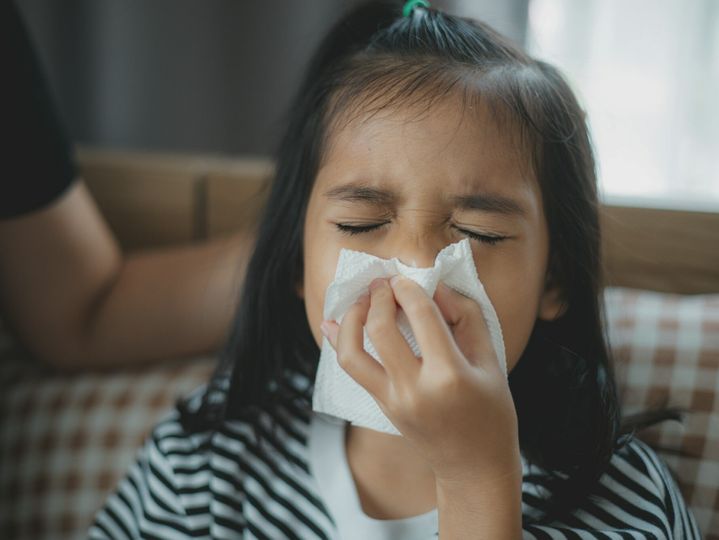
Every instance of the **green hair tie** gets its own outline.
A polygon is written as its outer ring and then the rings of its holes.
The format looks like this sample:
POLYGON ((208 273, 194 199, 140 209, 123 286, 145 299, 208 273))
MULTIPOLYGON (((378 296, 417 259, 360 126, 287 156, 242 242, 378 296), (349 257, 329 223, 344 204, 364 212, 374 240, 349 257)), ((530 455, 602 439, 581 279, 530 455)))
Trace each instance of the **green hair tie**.
POLYGON ((420 6, 424 8, 428 8, 431 6, 427 0, 408 0, 405 4, 402 11, 404 17, 409 17, 415 7, 420 6))

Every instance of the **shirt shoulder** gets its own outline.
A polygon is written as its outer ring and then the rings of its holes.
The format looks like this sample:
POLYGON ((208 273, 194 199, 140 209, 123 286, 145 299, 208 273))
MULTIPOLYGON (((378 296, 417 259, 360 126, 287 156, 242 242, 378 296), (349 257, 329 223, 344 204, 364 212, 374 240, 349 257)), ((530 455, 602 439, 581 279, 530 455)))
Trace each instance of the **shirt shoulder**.
POLYGON ((670 538, 701 538, 696 521, 683 496, 675 476, 666 463, 650 445, 633 436, 630 441, 616 452, 610 463, 610 468, 604 476, 612 479, 607 479, 604 484, 616 486, 617 490, 624 489, 633 495, 635 504, 641 508, 642 495, 652 502, 653 506, 647 505, 647 509, 656 511, 670 533, 670 538))
MULTIPOLYGON (((180 410, 175 408, 157 423, 131 468, 95 519, 91 533, 91 538, 117 538, 119 530, 131 531, 131 536, 188 537, 228 537, 248 530, 259 537, 297 538, 324 538, 332 526, 331 518, 317 493, 309 471, 307 447, 308 424, 301 410, 288 405, 273 411, 262 410, 246 418, 223 421, 216 429, 192 432, 185 428, 180 410)), ((196 411, 203 399, 205 386, 192 393, 185 403, 188 411, 196 411)))
MULTIPOLYGON (((701 539, 695 519, 687 505, 669 468, 651 447, 636 437, 631 437, 615 452, 593 491, 572 513, 560 522, 546 524, 539 522, 525 526, 523 538, 545 538, 548 532, 559 538, 573 538, 582 531, 610 533, 640 533, 642 538, 701 539)), ((539 515, 541 497, 528 496, 528 515, 539 515)), ((535 488, 534 495, 540 491, 535 488)))

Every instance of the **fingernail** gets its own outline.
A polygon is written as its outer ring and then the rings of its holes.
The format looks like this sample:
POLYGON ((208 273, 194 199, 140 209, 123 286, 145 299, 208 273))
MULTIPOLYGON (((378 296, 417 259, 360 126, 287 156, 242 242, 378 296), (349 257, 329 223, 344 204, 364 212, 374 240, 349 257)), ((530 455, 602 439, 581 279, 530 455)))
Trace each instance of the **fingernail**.
POLYGON ((380 278, 376 278, 370 283, 369 288, 369 290, 372 291, 378 287, 382 285, 385 280, 386 279, 380 278))
POLYGON ((337 324, 333 321, 323 321, 321 324, 321 329, 324 335, 329 342, 334 349, 337 338, 338 330, 337 324))
POLYGON ((394 286, 402 279, 405 279, 400 274, 396 274, 390 279, 390 283, 393 287, 394 286))

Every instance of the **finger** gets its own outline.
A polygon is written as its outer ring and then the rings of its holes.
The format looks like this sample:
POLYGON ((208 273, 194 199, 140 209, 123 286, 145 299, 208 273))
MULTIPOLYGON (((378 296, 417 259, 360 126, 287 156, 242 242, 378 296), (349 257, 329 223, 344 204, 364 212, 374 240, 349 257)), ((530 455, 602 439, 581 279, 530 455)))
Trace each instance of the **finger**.
POLYGON ((400 331, 396 319, 397 309, 393 291, 386 278, 377 278, 370 286, 370 305, 365 326, 369 337, 391 379, 397 383, 410 381, 415 379, 421 364, 400 331))
POLYGON ((496 363, 496 353, 493 348, 489 329, 480 306, 477 302, 440 282, 435 292, 434 299, 452 333, 457 344, 465 357, 474 365, 479 365, 482 360, 488 358, 494 358, 496 363))
POLYGON ((446 364, 447 362, 456 363, 461 353, 442 314, 434 301, 419 284, 408 278, 398 275, 390 282, 397 302, 404 311, 406 315, 421 351, 424 360, 429 364, 446 364))
POLYGON ((356 382, 362 386, 376 398, 384 402, 386 394, 386 389, 388 378, 384 367, 364 350, 364 327, 369 307, 369 296, 365 293, 350 308, 344 316, 340 325, 335 348, 340 365, 356 382))

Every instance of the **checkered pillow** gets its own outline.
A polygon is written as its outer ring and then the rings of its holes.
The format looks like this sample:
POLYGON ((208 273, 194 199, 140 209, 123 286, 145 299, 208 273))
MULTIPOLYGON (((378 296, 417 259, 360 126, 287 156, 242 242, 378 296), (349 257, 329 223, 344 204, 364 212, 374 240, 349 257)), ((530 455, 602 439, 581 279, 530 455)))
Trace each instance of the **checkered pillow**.
MULTIPOLYGON (((152 366, 144 369, 101 374, 61 375, 44 370, 29 362, 0 331, 0 493, 0 538, 83 538, 94 515, 134 459, 137 449, 162 414, 173 406, 176 396, 184 395, 207 380, 215 362, 209 357, 152 366)), ((668 463, 707 540, 719 540, 719 351, 719 295, 683 296, 612 287, 606 291, 608 330, 617 361, 617 372, 624 403, 630 413, 660 404, 691 409, 683 424, 669 421, 639 432, 640 437, 656 448, 668 463)))
POLYGON ((682 422, 666 421, 640 431, 638 436, 654 448, 668 464, 706 539, 719 540, 719 295, 678 295, 623 288, 608 288, 605 292, 609 338, 613 349, 621 395, 627 414, 661 406, 680 407, 689 410, 682 422))
POLYGON ((176 398, 187 393, 207 380, 214 364, 212 358, 200 358, 157 365, 148 368, 99 374, 63 375, 44 370, 28 361, 20 362, 25 356, 6 352, 0 355, 0 409, 2 416, 0 431, 0 539, 58 539, 85 538, 93 517, 135 458, 137 450, 159 418, 173 406, 176 398))

